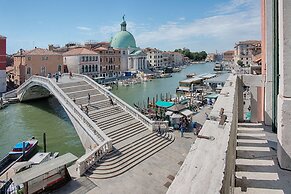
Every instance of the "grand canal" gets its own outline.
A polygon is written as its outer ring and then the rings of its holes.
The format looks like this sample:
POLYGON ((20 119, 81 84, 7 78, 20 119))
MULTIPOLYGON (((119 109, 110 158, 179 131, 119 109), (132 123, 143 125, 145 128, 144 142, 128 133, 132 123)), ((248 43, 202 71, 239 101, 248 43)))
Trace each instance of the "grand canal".
MULTIPOLYGON (((47 151, 57 151, 61 154, 68 152, 70 152, 80 157, 84 152, 84 150, 78 136, 69 119, 62 107, 54 97, 47 99, 27 102, 25 103, 12 104, 0 111, 0 158, 4 157, 18 141, 22 141, 34 136, 39 140, 39 150, 43 149, 42 135, 45 131, 47 138, 47 151)), ((178 73, 173 74, 171 78, 158 79, 148 82, 125 87, 125 86, 114 87, 112 92, 133 106, 133 103, 144 102, 148 97, 152 98, 157 94, 163 93, 174 94, 179 81, 186 78, 186 74, 195 72, 196 74, 212 72, 214 64, 212 63, 208 63, 204 64, 197 64, 189 66, 178 73)))

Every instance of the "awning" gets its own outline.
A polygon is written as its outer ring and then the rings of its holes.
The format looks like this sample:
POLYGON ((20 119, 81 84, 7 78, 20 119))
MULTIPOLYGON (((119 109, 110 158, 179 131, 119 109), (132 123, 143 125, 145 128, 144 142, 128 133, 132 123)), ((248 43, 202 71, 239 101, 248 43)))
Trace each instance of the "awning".
POLYGON ((169 108, 168 109, 168 110, 174 112, 178 112, 186 108, 186 106, 181 104, 177 104, 173 106, 169 108))
POLYGON ((178 119, 183 118, 183 116, 179 114, 173 114, 171 117, 171 119, 178 119))
POLYGON ((174 105, 174 102, 160 101, 158 101, 154 104, 157 104, 155 105, 161 107, 166 108, 170 107, 174 105))
POLYGON ((181 110, 181 114, 188 117, 189 116, 194 114, 195 113, 189 110, 190 109, 186 109, 182 111, 181 110))
POLYGON ((170 116, 174 113, 171 111, 166 111, 165 114, 166 116, 170 116))
POLYGON ((218 98, 218 95, 220 94, 216 94, 215 93, 205 96, 205 98, 214 99, 218 98))
POLYGON ((67 154, 60 156, 56 158, 40 164, 27 170, 21 172, 12 177, 13 182, 17 185, 27 182, 36 178, 53 170, 72 162, 76 161, 78 158, 72 154, 71 153, 67 153, 67 154))

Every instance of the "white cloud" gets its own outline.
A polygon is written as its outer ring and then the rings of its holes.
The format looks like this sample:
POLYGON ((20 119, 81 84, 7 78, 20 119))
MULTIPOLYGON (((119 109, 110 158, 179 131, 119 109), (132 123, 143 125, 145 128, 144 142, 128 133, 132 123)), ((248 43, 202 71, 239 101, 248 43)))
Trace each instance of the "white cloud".
POLYGON ((156 47, 164 50, 180 48, 183 42, 185 47, 195 50, 206 50, 210 51, 232 49, 235 43, 240 40, 251 39, 260 39, 260 7, 258 3, 251 3, 258 0, 232 0, 227 8, 218 10, 216 15, 194 20, 194 21, 185 23, 185 21, 173 22, 168 22, 154 29, 149 29, 146 31, 140 31, 135 35, 138 46, 145 47, 156 47), (230 12, 233 10, 238 10, 235 12, 230 12))
POLYGON ((79 30, 84 31, 91 31, 92 29, 88 27, 80 26, 75 27, 79 30))
MULTIPOLYGON (((143 48, 148 47, 155 47, 164 50, 172 50, 176 48, 188 47, 192 50, 205 50, 209 52, 214 52, 215 50, 222 51, 232 49, 235 43, 240 40, 253 39, 260 39, 260 4, 259 0, 231 0, 226 4, 221 4, 216 6, 211 16, 190 21, 187 17, 187 22, 183 16, 174 21, 169 21, 159 26, 153 26, 151 20, 148 24, 142 23, 135 23, 131 21, 127 21, 127 30, 131 32, 134 36, 138 46, 143 48)), ((120 30, 120 23, 117 22, 110 25, 104 26, 98 30, 98 34, 102 36, 106 39, 108 39, 120 30)))
POLYGON ((226 3, 218 4, 214 10, 214 13, 221 14, 225 14, 234 13, 242 10, 243 9, 252 9, 260 4, 260 0, 231 0, 226 3))

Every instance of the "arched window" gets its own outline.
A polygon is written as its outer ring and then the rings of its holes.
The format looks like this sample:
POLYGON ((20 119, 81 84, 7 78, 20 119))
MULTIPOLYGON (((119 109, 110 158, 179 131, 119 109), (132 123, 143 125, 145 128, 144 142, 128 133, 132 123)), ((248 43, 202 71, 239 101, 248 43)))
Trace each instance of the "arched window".
POLYGON ((85 68, 85 72, 88 72, 88 66, 86 64, 85 68))
POLYGON ((82 73, 84 73, 84 66, 82 66, 81 74, 82 73))
POLYGON ((91 65, 89 65, 89 72, 91 72, 91 65))

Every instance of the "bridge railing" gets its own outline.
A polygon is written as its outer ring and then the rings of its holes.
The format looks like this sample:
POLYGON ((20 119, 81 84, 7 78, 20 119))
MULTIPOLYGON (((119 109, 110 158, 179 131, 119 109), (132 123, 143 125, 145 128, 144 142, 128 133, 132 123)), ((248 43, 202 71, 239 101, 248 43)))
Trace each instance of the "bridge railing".
MULTIPOLYGON (((87 76, 85 75, 78 74, 74 74, 75 77, 78 77, 88 82, 95 87, 102 93, 107 96, 111 98, 114 102, 132 115, 139 120, 151 130, 153 131, 157 128, 155 127, 160 124, 161 124, 161 121, 157 124, 156 121, 153 121, 148 118, 137 110, 132 107, 125 102, 121 99, 106 89, 101 85, 97 83, 93 80, 87 76)), ((162 127, 163 125, 167 131, 168 127, 167 123, 163 123, 162 127)))
POLYGON ((78 159, 77 163, 78 169, 77 167, 77 171, 81 176, 87 170, 97 161, 105 154, 112 150, 112 140, 108 137, 106 135, 87 115, 83 113, 73 101, 69 98, 66 95, 57 85, 56 83, 51 80, 51 79, 39 76, 32 76, 23 84, 17 89, 17 94, 20 94, 29 87, 31 86, 30 84, 36 81, 51 92, 55 92, 54 95, 58 95, 57 97, 59 101, 61 101, 64 106, 73 113, 72 115, 80 125, 84 124, 87 127, 82 127, 85 131, 97 145, 93 150, 78 159))
POLYGON ((107 143, 102 143, 104 144, 99 145, 91 151, 88 153, 87 153, 81 157, 76 161, 77 169, 76 167, 78 175, 82 175, 93 165, 98 161, 108 152, 109 148, 107 143))
POLYGON ((48 88, 52 92, 56 92, 61 99, 65 104, 63 105, 65 105, 73 111, 74 114, 78 116, 78 120, 80 120, 95 134, 93 135, 90 133, 91 138, 96 139, 95 137, 99 138, 98 139, 96 143, 98 144, 102 144, 105 140, 110 140, 106 135, 95 123, 91 121, 89 117, 83 113, 73 101, 69 98, 66 95, 51 79, 39 76, 32 76, 23 84, 17 89, 17 93, 20 94, 28 87, 30 87, 30 85, 33 81, 44 82, 43 87, 48 88))

